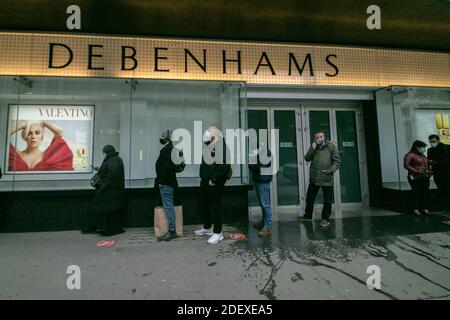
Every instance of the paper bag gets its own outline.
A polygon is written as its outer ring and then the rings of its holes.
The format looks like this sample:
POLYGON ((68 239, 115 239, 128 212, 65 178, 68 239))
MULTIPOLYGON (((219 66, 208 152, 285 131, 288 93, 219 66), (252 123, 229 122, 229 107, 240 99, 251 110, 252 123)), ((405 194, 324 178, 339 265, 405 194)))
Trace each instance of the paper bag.
MULTIPOLYGON (((164 235, 168 232, 168 221, 166 213, 163 207, 159 206, 154 208, 154 228, 156 237, 160 237, 164 235)), ((174 206, 175 211, 176 215, 176 232, 178 236, 183 236, 183 210, 181 205, 179 206, 174 206)))

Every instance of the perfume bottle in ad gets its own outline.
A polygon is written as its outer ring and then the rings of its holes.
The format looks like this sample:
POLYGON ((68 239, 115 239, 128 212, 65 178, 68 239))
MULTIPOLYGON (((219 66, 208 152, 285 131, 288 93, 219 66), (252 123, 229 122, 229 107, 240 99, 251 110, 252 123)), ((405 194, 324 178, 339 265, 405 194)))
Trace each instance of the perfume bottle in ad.
POLYGON ((85 148, 77 148, 76 153, 76 155, 75 160, 74 158, 76 168, 86 168, 87 166, 87 160, 86 155, 85 148))

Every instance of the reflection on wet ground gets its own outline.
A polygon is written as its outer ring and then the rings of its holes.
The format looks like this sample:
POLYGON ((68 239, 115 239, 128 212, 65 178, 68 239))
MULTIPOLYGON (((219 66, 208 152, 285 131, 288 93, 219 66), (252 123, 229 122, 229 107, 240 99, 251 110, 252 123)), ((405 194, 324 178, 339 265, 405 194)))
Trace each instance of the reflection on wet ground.
POLYGON ((396 236, 450 231, 450 226, 441 222, 444 220, 449 220, 440 215, 423 216, 401 215, 395 215, 393 216, 381 216, 357 217, 333 220, 329 228, 320 228, 318 219, 312 222, 282 221, 275 223, 273 227, 274 233, 272 237, 267 239, 262 239, 257 236, 257 233, 251 225, 241 227, 246 228, 250 236, 248 246, 269 245, 276 238, 276 244, 283 246, 302 246, 302 242, 309 240, 321 240, 344 239, 361 240, 382 237, 396 236))
POLYGON ((163 243, 155 241, 153 228, 128 229, 126 233, 107 238, 96 235, 83 235, 76 231, 0 234, 0 299, 230 299, 234 300, 261 299, 450 299, 450 226, 441 222, 450 218, 442 216, 418 217, 407 215, 353 217, 333 220, 329 229, 321 229, 317 222, 282 221, 274 223, 271 238, 258 238, 257 230, 247 224, 224 227, 225 240, 215 246, 206 244, 207 237, 196 237, 193 232, 198 226, 185 226, 185 235, 177 240, 163 243), (76 264, 82 272, 82 290, 66 290, 67 266, 76 264), (367 285, 368 278, 374 275, 367 269, 377 265, 380 272, 380 289, 370 290, 367 285), (247 240, 231 240, 230 235, 238 230, 246 234, 247 240), (98 248, 97 243, 101 240, 115 240, 114 246, 98 248))
POLYGON ((258 288, 260 293, 270 299, 295 299, 296 297, 288 296, 283 288, 287 287, 287 282, 304 284, 304 290, 308 290, 309 294, 301 294, 306 298, 328 298, 377 299, 381 298, 394 299, 424 299, 437 298, 450 299, 450 226, 441 221, 449 219, 438 215, 427 216, 395 215, 339 219, 332 222, 331 226, 326 229, 321 228, 318 221, 311 222, 281 221, 273 224, 273 235, 269 238, 260 238, 252 226, 247 226, 248 240, 236 242, 227 249, 220 252, 219 257, 232 257, 243 264, 244 271, 242 277, 258 278, 258 288), (366 281, 369 276, 366 269, 370 265, 380 266, 381 272, 381 290, 371 290, 367 288, 366 281), (326 292, 326 286, 333 289, 326 292))

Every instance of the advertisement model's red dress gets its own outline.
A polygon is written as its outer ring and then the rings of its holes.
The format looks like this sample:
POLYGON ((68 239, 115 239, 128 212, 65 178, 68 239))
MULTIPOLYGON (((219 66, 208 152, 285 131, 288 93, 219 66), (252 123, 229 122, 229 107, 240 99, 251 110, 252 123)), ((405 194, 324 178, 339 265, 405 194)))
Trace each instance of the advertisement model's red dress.
POLYGON ((12 144, 10 144, 9 157, 9 171, 73 171, 73 154, 65 141, 60 137, 53 139, 53 140, 48 148, 44 152, 42 160, 34 166, 35 167, 30 169, 12 144))

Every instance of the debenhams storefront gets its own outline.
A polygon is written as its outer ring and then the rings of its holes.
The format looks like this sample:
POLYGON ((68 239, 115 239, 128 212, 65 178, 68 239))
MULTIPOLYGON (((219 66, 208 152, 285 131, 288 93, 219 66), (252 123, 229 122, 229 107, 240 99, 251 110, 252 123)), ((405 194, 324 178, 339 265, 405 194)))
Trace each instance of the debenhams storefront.
MULTIPOLYGON (((118 149, 125 163, 128 200, 127 211, 127 226, 151 226, 156 197, 152 190, 155 174, 154 165, 160 149, 159 134, 166 128, 186 128, 194 137, 202 134, 194 124, 215 124, 224 130, 230 128, 279 129, 279 171, 272 183, 272 203, 277 215, 300 213, 304 208, 308 168, 302 157, 310 145, 312 133, 322 129, 339 147, 344 162, 335 180, 335 209, 358 209, 371 206, 401 211, 406 209, 409 190, 402 162, 405 153, 416 138, 425 141, 431 133, 439 134, 443 142, 449 143, 450 91, 450 54, 386 49, 249 42, 230 42, 66 34, 0 33, 0 163, 4 174, 0 182, 0 232, 77 229, 83 216, 92 210, 93 194, 89 181, 93 173, 91 166, 101 164, 103 146, 110 143, 118 149), (42 158, 38 161, 25 151, 29 144, 37 144, 42 158), (34 131, 38 138, 26 140, 25 130, 34 131)), ((226 223, 245 219, 256 204, 246 165, 234 164, 232 178, 226 190, 226 223)), ((179 175, 186 223, 198 223, 199 192, 198 165, 192 164, 179 175)), ((336 210, 336 217, 342 216, 342 210, 336 210)))

